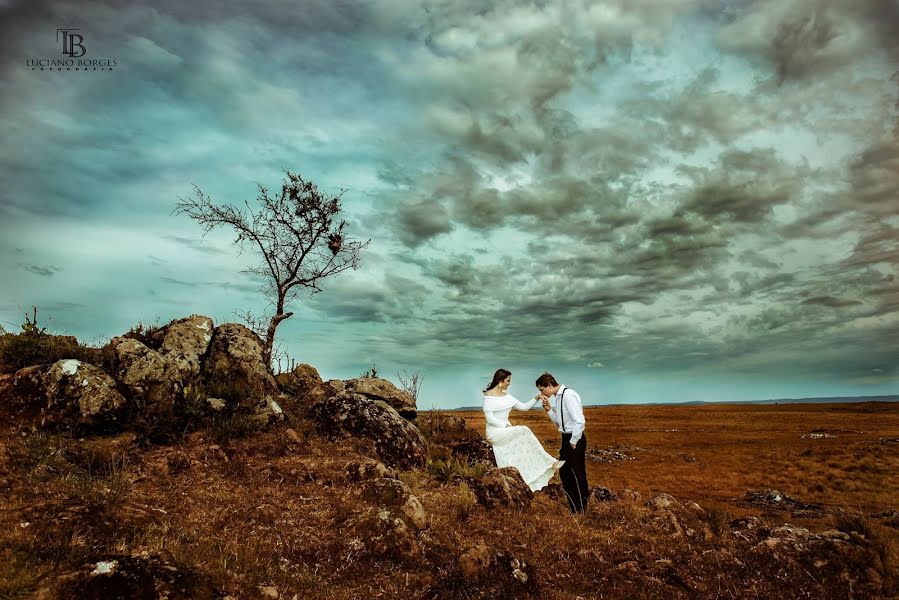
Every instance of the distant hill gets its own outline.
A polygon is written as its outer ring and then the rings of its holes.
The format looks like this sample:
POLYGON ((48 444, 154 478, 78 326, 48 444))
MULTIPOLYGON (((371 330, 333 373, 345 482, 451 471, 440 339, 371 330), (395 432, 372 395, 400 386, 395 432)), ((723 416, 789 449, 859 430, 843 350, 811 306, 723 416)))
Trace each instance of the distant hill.
MULTIPOLYGON (((853 403, 876 402, 899 402, 899 395, 884 395, 879 396, 833 397, 790 398, 755 400, 708 402, 704 401, 667 402, 646 402, 630 404, 614 403, 604 403, 588 404, 584 406, 623 406, 627 405, 638 406, 656 406, 660 405, 677 406, 695 406, 707 404, 801 404, 824 403, 853 403)), ((473 411, 482 410, 482 406, 468 406, 444 410, 463 411, 473 411)))

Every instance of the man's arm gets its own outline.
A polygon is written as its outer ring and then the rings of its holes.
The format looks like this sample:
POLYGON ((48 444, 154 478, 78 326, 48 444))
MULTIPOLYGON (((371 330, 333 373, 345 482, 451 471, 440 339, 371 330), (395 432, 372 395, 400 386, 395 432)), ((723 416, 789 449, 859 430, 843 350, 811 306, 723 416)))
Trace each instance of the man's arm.
POLYGON ((571 419, 570 427, 572 432, 571 445, 575 447, 583 434, 585 427, 585 418, 583 412, 581 399, 577 392, 569 388, 570 392, 566 394, 565 403, 565 407, 571 419))

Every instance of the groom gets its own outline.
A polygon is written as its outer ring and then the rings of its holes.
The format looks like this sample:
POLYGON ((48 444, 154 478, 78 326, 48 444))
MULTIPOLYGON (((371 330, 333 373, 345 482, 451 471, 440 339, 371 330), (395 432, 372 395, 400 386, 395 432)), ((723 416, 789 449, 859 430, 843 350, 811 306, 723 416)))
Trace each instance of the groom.
POLYGON ((586 475, 585 462, 586 447, 585 422, 580 396, 572 389, 559 384, 551 374, 544 372, 535 382, 542 395, 541 402, 551 420, 558 426, 562 436, 562 443, 559 459, 566 462, 558 472, 572 512, 584 513, 590 493, 586 475))

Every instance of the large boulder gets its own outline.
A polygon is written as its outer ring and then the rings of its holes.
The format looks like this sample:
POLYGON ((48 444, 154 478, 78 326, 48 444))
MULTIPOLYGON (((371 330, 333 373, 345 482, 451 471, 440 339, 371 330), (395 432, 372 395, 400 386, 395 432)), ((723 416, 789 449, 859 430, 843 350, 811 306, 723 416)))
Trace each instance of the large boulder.
POLYGON ((136 339, 128 337, 117 337, 110 341, 114 354, 115 378, 125 389, 141 410, 142 415, 147 421, 156 423, 163 427, 174 424, 177 417, 176 409, 182 396, 184 382, 173 376, 174 369, 161 353, 150 348, 136 339))
POLYGON ((534 495, 516 468, 512 467, 490 468, 481 478, 467 477, 465 481, 475 494, 479 503, 488 508, 508 507, 520 510, 528 506, 533 499, 534 495))
POLYGON ((114 380, 98 367, 73 359, 64 359, 50 365, 40 365, 22 368, 14 374, 0 378, 0 396, 3 400, 3 410, 13 421, 34 426, 68 426, 86 429, 117 429, 126 415, 127 402, 118 391, 114 380))
POLYGON ((316 402, 311 409, 311 415, 319 430, 332 437, 344 433, 368 439, 373 442, 378 455, 387 465, 402 468, 420 468, 425 465, 427 458, 427 444, 418 429, 385 402, 347 391, 343 391, 326 399, 316 402))
POLYGON ((215 328, 207 355, 202 368, 202 378, 210 395, 228 400, 232 404, 231 408, 252 408, 266 397, 277 398, 280 392, 276 380, 263 359, 263 343, 255 333, 243 325, 232 323, 225 323, 215 328))
POLYGON ((159 339, 159 351, 170 363, 170 373, 184 382, 191 380, 199 374, 203 359, 209 347, 213 331, 213 322, 211 318, 199 315, 193 315, 172 322, 153 334, 154 339, 159 339))
POLYGON ((411 421, 416 418, 417 410, 415 399, 408 393, 399 389, 390 382, 381 378, 362 377, 356 379, 346 380, 345 389, 375 400, 380 400, 385 402, 393 408, 404 418, 411 421))
POLYGON ((98 367, 73 359, 59 360, 49 368, 46 377, 46 389, 47 405, 45 421, 74 423, 90 429, 111 427, 116 429, 125 415, 127 403, 125 399, 118 391, 114 380, 98 367))
POLYGON ((36 424, 40 419, 46 404, 46 384, 45 377, 48 369, 48 365, 38 365, 21 368, 14 374, 0 376, 0 414, 14 422, 36 424))

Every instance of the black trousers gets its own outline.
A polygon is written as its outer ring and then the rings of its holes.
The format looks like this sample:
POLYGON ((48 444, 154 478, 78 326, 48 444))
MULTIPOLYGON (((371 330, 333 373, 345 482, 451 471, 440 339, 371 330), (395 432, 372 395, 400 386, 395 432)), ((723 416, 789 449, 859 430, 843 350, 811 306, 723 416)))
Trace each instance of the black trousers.
POLYGON ((566 461, 559 473, 563 488, 566 494, 571 512, 581 513, 585 512, 590 493, 590 489, 587 480, 585 464, 586 446, 586 436, 582 435, 574 449, 571 445, 570 441, 572 434, 567 433, 562 435, 562 445, 560 451, 559 459, 566 461))

